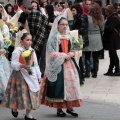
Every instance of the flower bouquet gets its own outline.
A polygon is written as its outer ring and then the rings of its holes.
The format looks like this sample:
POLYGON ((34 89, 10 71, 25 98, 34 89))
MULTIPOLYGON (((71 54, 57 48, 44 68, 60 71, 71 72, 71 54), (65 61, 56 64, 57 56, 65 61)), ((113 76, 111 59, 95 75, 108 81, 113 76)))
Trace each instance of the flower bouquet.
POLYGON ((79 36, 78 40, 74 40, 74 39, 73 37, 72 44, 72 50, 82 50, 83 46, 83 41, 82 36, 79 36))
POLYGON ((15 46, 15 42, 16 34, 18 31, 18 27, 15 26, 14 23, 10 22, 5 23, 8 25, 9 29, 9 31, 11 35, 12 46, 15 46))
POLYGON ((32 54, 34 51, 35 50, 29 51, 31 50, 26 50, 22 52, 22 55, 27 65, 30 65, 30 70, 28 72, 29 75, 32 75, 32 72, 31 67, 34 65, 32 64, 31 66, 31 58, 32 54))
POLYGON ((11 40, 8 39, 6 34, 3 30, 2 32, 4 43, 4 49, 5 49, 7 53, 9 53, 8 48, 12 43, 11 40))

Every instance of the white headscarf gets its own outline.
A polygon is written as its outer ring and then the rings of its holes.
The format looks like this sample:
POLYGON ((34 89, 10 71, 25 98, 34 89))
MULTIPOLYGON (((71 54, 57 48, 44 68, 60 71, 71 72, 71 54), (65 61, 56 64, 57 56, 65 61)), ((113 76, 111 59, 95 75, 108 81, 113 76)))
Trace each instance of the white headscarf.
POLYGON ((0 5, 3 9, 2 17, 7 17, 7 23, 9 20, 9 16, 6 11, 2 5, 1 3, 0 5))
MULTIPOLYGON (((54 21, 50 34, 48 40, 46 48, 46 70, 45 72, 47 77, 49 81, 54 82, 57 80, 57 76, 60 71, 61 71, 61 67, 65 60, 65 58, 66 54, 62 52, 59 52, 60 38, 60 34, 58 30, 58 24, 59 20, 64 16, 58 16, 54 21)), ((69 27, 68 27, 67 31, 66 29, 65 37, 69 40, 71 41, 71 39, 69 27)))
POLYGON ((20 41, 22 36, 23 36, 24 33, 27 33, 27 30, 26 29, 22 29, 24 30, 20 31, 16 34, 15 47, 16 49, 16 47, 20 47, 21 45, 20 41))
POLYGON ((18 9, 16 13, 9 21, 10 22, 12 22, 16 25, 14 26, 18 26, 18 20, 20 16, 23 11, 19 8, 19 7, 18 5, 18 9))

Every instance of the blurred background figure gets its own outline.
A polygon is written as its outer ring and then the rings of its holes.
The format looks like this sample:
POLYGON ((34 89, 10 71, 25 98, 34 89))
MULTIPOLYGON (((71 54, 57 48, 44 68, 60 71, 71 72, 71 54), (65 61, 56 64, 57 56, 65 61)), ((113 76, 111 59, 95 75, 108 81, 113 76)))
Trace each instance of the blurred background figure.
POLYGON ((8 14, 10 19, 15 15, 14 8, 11 4, 7 4, 5 7, 5 9, 7 13, 8 14))
POLYGON ((92 0, 85 0, 85 4, 83 9, 83 13, 86 15, 88 15, 90 10, 92 6, 92 0))
POLYGON ((89 42, 89 46, 85 48, 85 59, 86 71, 85 75, 88 79, 90 76, 90 70, 91 72, 90 63, 90 58, 92 54, 93 60, 93 64, 92 77, 95 78, 97 77, 97 75, 99 68, 99 58, 98 60, 99 55, 99 51, 103 49, 101 34, 102 32, 103 34, 104 28, 104 18, 101 12, 101 10, 99 6, 97 5, 93 5, 90 10, 88 17, 88 34, 89 42))
MULTIPOLYGON (((71 6, 71 10, 74 17, 73 26, 72 25, 72 30, 78 30, 80 36, 81 35, 83 38, 84 43, 84 47, 85 47, 89 45, 88 34, 88 19, 86 15, 85 14, 84 15, 81 7, 79 4, 75 4, 71 6)), ((79 65, 81 72, 82 78, 80 82, 81 85, 84 84, 84 73, 85 73, 84 69, 83 65, 84 67, 82 60, 84 58, 80 57, 79 61, 79 65)))
POLYGON ((31 2, 31 4, 32 8, 37 10, 40 11, 39 5, 38 2, 37 2, 34 0, 31 2))
POLYGON ((116 9, 112 6, 114 5, 108 5, 107 7, 106 5, 105 12, 107 16, 107 19, 106 19, 104 32, 103 37, 103 45, 105 50, 108 50, 110 59, 110 62, 108 70, 104 75, 113 76, 120 76, 119 60, 119 58, 117 54, 117 50, 119 50, 120 48, 120 37, 118 33, 120 29, 120 17, 119 19, 116 9))

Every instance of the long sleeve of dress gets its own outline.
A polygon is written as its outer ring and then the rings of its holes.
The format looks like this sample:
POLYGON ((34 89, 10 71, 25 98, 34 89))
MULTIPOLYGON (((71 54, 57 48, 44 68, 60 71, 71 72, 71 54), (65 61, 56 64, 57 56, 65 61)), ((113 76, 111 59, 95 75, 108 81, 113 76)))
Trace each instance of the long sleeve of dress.
POLYGON ((12 54, 12 56, 11 65, 14 70, 18 71, 22 68, 20 68, 21 63, 19 63, 19 61, 20 51, 16 49, 12 54))
POLYGON ((9 39, 10 39, 10 35, 8 26, 5 24, 4 24, 2 28, 2 30, 6 33, 6 37, 9 39))

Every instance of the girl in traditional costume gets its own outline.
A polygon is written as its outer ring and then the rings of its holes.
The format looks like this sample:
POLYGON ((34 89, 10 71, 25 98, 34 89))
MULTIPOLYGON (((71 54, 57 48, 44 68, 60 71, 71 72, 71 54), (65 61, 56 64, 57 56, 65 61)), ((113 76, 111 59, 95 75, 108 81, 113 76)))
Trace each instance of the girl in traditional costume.
POLYGON ((66 108, 67 109, 66 112, 76 117, 78 116, 78 114, 74 112, 73 107, 80 107, 82 104, 82 95, 80 89, 80 78, 79 69, 74 59, 75 53, 76 52, 72 52, 72 40, 70 35, 68 26, 68 22, 66 19, 66 18, 60 16, 55 19, 55 20, 52 27, 47 44, 46 51, 46 78, 47 79, 43 80, 41 92, 42 94, 41 99, 41 103, 46 105, 50 107, 57 108, 57 116, 61 117, 65 117, 66 115, 62 110, 62 108, 66 108))
POLYGON ((5 107, 12 109, 11 111, 13 116, 15 117, 19 116, 18 115, 17 109, 20 110, 26 109, 26 114, 24 119, 27 120, 37 120, 32 117, 31 112, 32 108, 34 110, 38 108, 39 106, 39 100, 40 102, 39 95, 40 87, 39 83, 41 76, 40 70, 38 65, 36 55, 34 49, 31 48, 32 38, 32 36, 28 33, 23 33, 22 37, 21 38, 21 47, 17 47, 13 52, 12 55, 11 65, 13 69, 13 71, 10 77, 6 91, 3 99, 2 106, 5 107))

